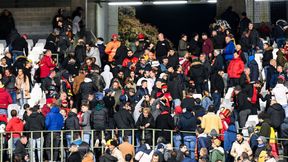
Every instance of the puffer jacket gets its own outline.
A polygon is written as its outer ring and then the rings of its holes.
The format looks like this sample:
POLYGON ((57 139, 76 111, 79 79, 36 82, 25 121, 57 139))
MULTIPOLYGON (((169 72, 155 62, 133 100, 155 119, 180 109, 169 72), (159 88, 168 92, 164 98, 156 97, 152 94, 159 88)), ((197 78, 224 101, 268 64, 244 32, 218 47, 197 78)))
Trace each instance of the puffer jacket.
POLYGON ((81 83, 80 86, 79 92, 82 96, 82 100, 84 99, 88 99, 88 95, 96 92, 97 90, 97 86, 96 88, 94 83, 93 85, 92 79, 86 77, 84 80, 85 81, 81 83))
MULTIPOLYGON (((77 114, 74 114, 76 113, 70 111, 66 120, 65 121, 65 130, 80 130, 79 121, 78 117, 77 119, 77 114)), ((68 131, 67 134, 70 134, 68 131)))
POLYGON ((104 89, 106 85, 104 78, 103 79, 102 75, 97 74, 99 73, 93 72, 95 73, 92 73, 91 77, 93 84, 94 82, 94 87, 96 87, 98 91, 102 92, 104 89))
POLYGON ((55 107, 52 107, 50 112, 47 114, 46 118, 45 123, 47 130, 60 130, 62 129, 64 125, 64 121, 63 117, 60 113, 60 109, 59 108, 54 106, 55 107))
POLYGON ((91 117, 92 128, 98 130, 103 130, 107 128, 108 126, 108 111, 105 106, 103 102, 99 101, 101 102, 98 102, 92 110, 91 117))
POLYGON ((46 55, 41 59, 40 64, 40 78, 46 78, 49 74, 51 69, 52 71, 56 66, 57 65, 53 64, 52 58, 46 55))
POLYGON ((227 74, 228 72, 228 77, 230 78, 239 79, 244 70, 244 63, 241 59, 240 57, 236 58, 233 58, 235 59, 231 60, 230 64, 228 65, 227 74))
POLYGON ((285 118, 285 111, 282 106, 278 103, 276 103, 272 105, 268 108, 267 113, 268 114, 270 115, 271 126, 276 129, 280 128, 280 127, 283 122, 285 118))
POLYGON ((7 124, 6 131, 9 132, 15 132, 12 135, 13 138, 20 138, 21 134, 22 130, 23 132, 24 126, 24 125, 20 118, 16 117, 12 117, 14 118, 11 118, 7 124))
POLYGON ((203 65, 199 62, 196 62, 192 63, 192 65, 190 69, 189 74, 190 79, 194 81, 196 83, 203 83, 205 79, 208 79, 208 74, 206 73, 208 73, 203 65))

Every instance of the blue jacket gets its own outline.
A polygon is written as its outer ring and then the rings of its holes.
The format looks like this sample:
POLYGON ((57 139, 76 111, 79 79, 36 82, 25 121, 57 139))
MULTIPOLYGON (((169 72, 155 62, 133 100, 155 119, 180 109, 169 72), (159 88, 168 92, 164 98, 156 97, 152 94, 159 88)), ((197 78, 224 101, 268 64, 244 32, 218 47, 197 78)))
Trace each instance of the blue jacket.
POLYGON ((231 40, 227 45, 224 50, 224 55, 225 61, 229 61, 233 59, 234 58, 235 46, 233 41, 231 40))
MULTIPOLYGON (((180 119, 178 125, 179 130, 184 131, 192 131, 194 132, 196 130, 197 126, 196 124, 197 120, 196 118, 191 112, 187 111, 186 112, 180 115, 180 119)), ((183 133, 184 136, 195 136, 195 134, 189 133, 183 133)))
POLYGON ((47 114, 46 118, 45 123, 47 130, 60 130, 62 129, 64 125, 64 121, 63 117, 60 113, 60 109, 59 108, 54 106, 55 107, 52 107, 50 112, 47 114))
POLYGON ((235 125, 233 124, 231 124, 225 132, 224 135, 224 148, 225 152, 229 151, 229 153, 232 147, 233 142, 236 140, 237 131, 235 125))

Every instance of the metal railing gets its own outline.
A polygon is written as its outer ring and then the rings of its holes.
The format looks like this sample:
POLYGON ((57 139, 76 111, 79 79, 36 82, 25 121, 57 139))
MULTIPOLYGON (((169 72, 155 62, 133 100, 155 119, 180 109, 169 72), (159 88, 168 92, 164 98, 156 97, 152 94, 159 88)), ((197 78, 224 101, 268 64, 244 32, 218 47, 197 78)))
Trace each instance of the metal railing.
MULTIPOLYGON (((155 150, 156 142, 156 137, 162 133, 166 133, 170 135, 170 141, 167 141, 169 143, 173 146, 174 142, 174 135, 180 135, 181 133, 190 134, 194 136, 196 132, 190 131, 179 131, 164 129, 147 129, 143 130, 135 129, 107 129, 100 131, 93 130, 89 131, 85 130, 72 130, 50 131, 24 131, 20 133, 18 132, 12 132, 0 133, 0 162, 4 161, 4 154, 8 155, 8 159, 12 162, 13 160, 14 149, 13 142, 13 134, 24 135, 30 138, 26 150, 30 157, 30 159, 35 157, 32 157, 33 153, 37 154, 37 151, 40 151, 42 155, 41 161, 44 161, 43 156, 43 152, 50 153, 51 160, 53 160, 54 152, 55 150, 58 151, 58 159, 64 162, 68 155, 67 155, 69 147, 67 147, 67 141, 66 136, 67 134, 71 135, 71 144, 73 141, 73 137, 75 133, 80 134, 82 140, 84 140, 84 134, 90 134, 90 140, 89 138, 90 146, 90 151, 96 149, 101 150, 102 154, 105 150, 105 146, 102 144, 96 147, 94 142, 98 139, 100 141, 107 138, 108 135, 110 140, 117 134, 119 138, 124 136, 128 132, 132 139, 131 143, 134 147, 138 147, 141 139, 151 140, 150 146, 155 150), (40 132, 40 148, 35 148, 31 143, 37 133, 39 137, 40 132), (151 139, 144 138, 147 130, 151 135, 152 133, 151 139), (53 141, 58 137, 61 139, 57 139, 60 143, 55 146, 53 141), (51 140, 50 141, 50 146, 44 145, 48 143, 47 140, 51 140), (11 137, 9 141, 7 137, 11 137)), ((288 141, 288 138, 274 138, 278 141, 288 141)), ((280 158, 287 158, 288 160, 288 155, 280 155, 280 158)), ((218 135, 221 136, 221 134, 218 135)))

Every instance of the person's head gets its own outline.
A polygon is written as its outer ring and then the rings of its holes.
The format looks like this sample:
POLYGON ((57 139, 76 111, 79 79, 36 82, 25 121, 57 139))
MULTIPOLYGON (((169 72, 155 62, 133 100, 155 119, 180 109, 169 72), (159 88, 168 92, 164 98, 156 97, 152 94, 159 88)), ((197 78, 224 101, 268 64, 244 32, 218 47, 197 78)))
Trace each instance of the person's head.
POLYGON ((118 144, 117 141, 113 140, 111 140, 109 146, 108 146, 110 151, 112 152, 115 148, 115 146, 116 148, 118 144))
POLYGON ((1 64, 4 65, 6 65, 7 61, 5 57, 4 56, 1 60, 1 64))
POLYGON ((128 57, 132 57, 134 53, 133 52, 132 50, 128 50, 127 55, 128 57))
POLYGON ((180 151, 184 153, 187 149, 188 150, 187 146, 184 144, 180 144, 179 147, 180 151))
POLYGON ((121 69, 118 73, 118 77, 120 78, 124 78, 124 73, 121 69))
POLYGON ((234 92, 237 96, 241 91, 242 90, 241 86, 237 85, 234 89, 234 92))
POLYGON ((248 76, 249 76, 251 72, 249 67, 245 67, 247 68, 244 68, 244 73, 248 76))
POLYGON ((253 30, 254 26, 254 24, 253 23, 249 23, 248 28, 249 30, 253 30))
POLYGON ((150 108, 143 108, 143 116, 146 118, 148 118, 150 113, 150 108))
POLYGON ((122 138, 123 142, 128 142, 129 140, 128 136, 123 136, 122 138))
POLYGON ((60 112, 60 114, 64 117, 62 118, 66 118, 67 117, 67 113, 65 109, 61 109, 60 112))
POLYGON ((200 156, 204 156, 208 155, 208 151, 207 148, 204 147, 200 149, 200 156))
POLYGON ((69 149, 69 151, 72 153, 80 151, 78 150, 78 146, 77 145, 73 143, 73 145, 72 143, 69 149))
POLYGON ((259 145, 264 144, 268 143, 267 142, 267 141, 266 137, 262 136, 259 136, 257 139, 257 141, 259 145))
POLYGON ((223 70, 219 70, 218 73, 221 77, 223 77, 225 73, 224 72, 223 70))
POLYGON ((88 57, 88 59, 87 57, 85 61, 86 65, 91 66, 93 62, 92 58, 88 57))
POLYGON ((50 70, 50 75, 49 73, 50 78, 54 78, 56 75, 56 71, 54 70, 50 70))
POLYGON ((284 84, 285 81, 283 80, 286 80, 280 77, 277 79, 277 83, 280 84, 284 84))
POLYGON ((202 33, 202 39, 205 40, 208 38, 207 33, 202 33))
POLYGON ((164 57, 162 60, 162 64, 167 65, 169 60, 168 61, 168 57, 164 57))
POLYGON ((11 59, 12 58, 12 54, 10 52, 6 52, 5 55, 7 58, 11 59))
POLYGON ((246 12, 242 12, 241 15, 242 18, 247 17, 247 13, 246 12))
POLYGON ((208 108, 208 112, 215 112, 215 108, 214 105, 210 105, 208 108))
POLYGON ((142 80, 141 82, 142 88, 147 88, 147 80, 142 80))
POLYGON ((238 142, 242 142, 243 140, 243 134, 241 133, 237 133, 237 134, 236 138, 238 142))
POLYGON ((214 29, 211 33, 212 37, 218 36, 217 35, 217 31, 215 30, 214 29))
POLYGON ((5 73, 4 71, 5 75, 6 76, 11 76, 12 74, 12 73, 11 69, 5 69, 5 73))
POLYGON ((114 81, 112 84, 112 89, 119 89, 120 86, 118 81, 114 81))
POLYGON ((220 50, 214 50, 213 55, 214 53, 214 57, 216 57, 220 54, 220 50))
POLYGON ((163 41, 164 39, 164 34, 163 33, 159 33, 158 35, 158 39, 159 41, 163 41))
POLYGON ((236 51, 240 51, 242 48, 240 44, 237 44, 236 47, 236 51))
POLYGON ((28 69, 32 67, 32 62, 33 61, 29 60, 25 62, 25 67, 28 68, 28 69))
MULTIPOLYGON (((31 107, 30 106, 28 103, 27 103, 23 105, 23 108, 26 110, 31 107)), ((33 107, 38 106, 38 107, 40 106, 36 105, 33 107)))
POLYGON ((24 74, 23 69, 18 69, 18 75, 23 75, 24 74))
POLYGON ((23 136, 20 137, 20 142, 24 145, 26 145, 28 141, 27 137, 23 135, 23 136))
POLYGON ((89 109, 89 105, 87 103, 83 103, 81 106, 81 111, 83 112, 87 112, 89 109))
POLYGON ((77 109, 76 108, 72 108, 70 111, 76 114, 78 113, 77 109))
POLYGON ((269 115, 265 112, 263 111, 258 114, 258 119, 260 123, 262 123, 267 119, 269 119, 269 115))
POLYGON ((204 129, 200 127, 197 127, 196 130, 196 134, 199 135, 203 133, 204 133, 204 129))
POLYGON ((275 59, 271 59, 270 61, 270 65, 274 66, 275 68, 276 66, 276 60, 275 59))
POLYGON ((130 162, 133 158, 134 157, 130 154, 126 154, 125 156, 125 160, 126 162, 130 162))
POLYGON ((11 115, 12 117, 16 117, 18 114, 16 110, 11 110, 11 115))
POLYGON ((283 67, 279 65, 277 67, 277 72, 282 73, 283 71, 283 67))
POLYGON ((118 34, 112 34, 112 39, 113 41, 117 41, 118 39, 118 34))
POLYGON ((228 44, 231 40, 231 37, 230 36, 226 36, 225 38, 225 42, 228 44))
POLYGON ((263 45, 264 50, 268 49, 270 46, 271 45, 267 42, 266 41, 263 45))
POLYGON ((213 140, 213 142, 212 147, 215 148, 222 146, 221 145, 221 141, 217 138, 213 140))
POLYGON ((206 60, 206 54, 202 53, 201 55, 200 53, 199 59, 202 63, 203 62, 206 60))
POLYGON ((76 132, 73 134, 73 139, 74 141, 77 140, 81 139, 81 137, 80 133, 76 132))
POLYGON ((52 54, 51 50, 47 50, 45 53, 45 55, 51 57, 52 55, 52 54))
POLYGON ((156 154, 153 154, 151 162, 159 162, 159 158, 160 159, 158 154, 154 153, 156 154))
POLYGON ((181 37, 182 40, 187 41, 187 35, 186 34, 182 34, 181 37))

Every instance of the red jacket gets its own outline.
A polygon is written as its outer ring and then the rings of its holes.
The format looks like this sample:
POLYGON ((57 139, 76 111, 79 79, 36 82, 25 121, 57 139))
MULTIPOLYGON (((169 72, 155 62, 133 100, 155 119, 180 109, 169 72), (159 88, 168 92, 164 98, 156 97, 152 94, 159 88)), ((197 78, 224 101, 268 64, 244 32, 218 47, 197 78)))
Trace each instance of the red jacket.
POLYGON ((50 107, 49 107, 45 104, 42 108, 41 113, 42 111, 43 116, 46 117, 46 116, 50 111, 51 110, 50 107))
POLYGON ((40 78, 45 78, 50 74, 50 70, 53 70, 56 66, 57 65, 53 64, 53 62, 52 58, 46 55, 43 55, 45 56, 41 59, 40 64, 40 78))
POLYGON ((202 48, 202 52, 206 54, 207 56, 209 53, 213 53, 214 48, 213 45, 213 41, 212 43, 211 39, 207 38, 203 43, 202 48))
POLYGON ((7 125, 6 130, 8 132, 13 132, 13 133, 12 137, 15 138, 20 138, 21 134, 22 130, 23 132, 24 126, 24 125, 22 121, 18 117, 14 117, 10 119, 7 125))
POLYGON ((127 67, 130 66, 129 63, 134 64, 132 63, 136 64, 138 62, 138 58, 136 57, 128 58, 126 57, 123 61, 122 65, 123 67, 127 67))
POLYGON ((0 108, 4 108, 7 109, 8 105, 11 104, 12 104, 12 100, 11 95, 7 92, 5 88, 0 88, 0 108))
POLYGON ((228 65, 227 74, 228 72, 228 77, 230 78, 239 79, 244 70, 244 63, 241 59, 240 57, 236 58, 233 58, 235 59, 231 60, 230 64, 228 65))

